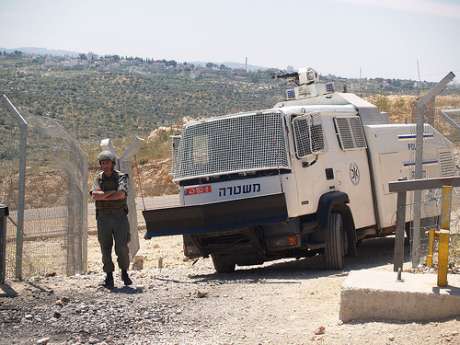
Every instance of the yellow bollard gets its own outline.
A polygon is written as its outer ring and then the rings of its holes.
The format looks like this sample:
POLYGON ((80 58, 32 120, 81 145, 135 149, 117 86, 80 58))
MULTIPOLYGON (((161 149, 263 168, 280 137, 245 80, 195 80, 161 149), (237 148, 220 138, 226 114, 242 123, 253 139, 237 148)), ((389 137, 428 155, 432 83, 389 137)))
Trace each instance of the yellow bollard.
POLYGON ((439 231, 438 235, 439 239, 438 252, 438 279, 437 283, 438 287, 443 287, 447 286, 447 278, 448 264, 449 242, 449 231, 444 229, 439 231))
POLYGON ((436 230, 435 229, 432 229, 428 230, 428 253, 426 259, 426 266, 431 268, 433 265, 433 253, 434 249, 435 233, 436 230))
POLYGON ((449 237, 451 205, 452 193, 452 186, 443 186, 442 189, 441 214, 440 225, 440 230, 436 234, 438 238, 438 279, 437 283, 438 287, 443 287, 447 286, 448 257, 449 251, 449 237))
POLYGON ((450 220, 451 206, 452 190, 453 186, 443 186, 442 189, 441 213, 440 225, 440 229, 450 230, 450 220))

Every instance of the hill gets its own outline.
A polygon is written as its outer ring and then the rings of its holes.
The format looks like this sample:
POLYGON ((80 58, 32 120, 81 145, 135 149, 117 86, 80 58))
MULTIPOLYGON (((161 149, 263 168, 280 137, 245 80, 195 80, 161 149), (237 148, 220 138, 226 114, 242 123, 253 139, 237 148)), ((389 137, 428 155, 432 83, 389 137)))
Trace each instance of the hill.
POLYGON ((284 87, 280 81, 273 82, 271 78, 272 70, 247 73, 241 70, 233 70, 224 66, 199 67, 185 63, 179 64, 174 61, 146 61, 139 58, 121 58, 116 56, 97 58, 83 54, 77 58, 1 55, 0 60, 0 93, 5 93, 22 109, 41 116, 46 116, 57 119, 79 139, 88 140, 103 137, 122 137, 136 133, 143 135, 158 126, 175 122, 185 116, 207 116, 271 106, 282 97, 284 87))
POLYGON ((4 48, 0 48, 0 52, 1 51, 9 53, 13 53, 16 51, 22 52, 22 53, 30 55, 41 55, 62 56, 77 57, 80 53, 72 51, 63 50, 55 49, 51 49, 36 47, 20 47, 18 48, 10 48, 12 49, 4 48))
MULTIPOLYGON (((145 136, 156 127, 175 123, 185 116, 202 117, 270 107, 283 98, 287 84, 282 80, 273 80, 271 75, 281 72, 273 68, 247 72, 240 68, 231 68, 223 64, 207 63, 203 66, 169 60, 158 60, 114 55, 100 56, 91 53, 74 56, 39 55, 41 48, 34 54, 26 54, 19 51, 7 52, 0 50, 0 93, 6 93, 20 109, 36 115, 50 117, 56 119, 81 142, 94 142, 102 137, 121 138, 135 134, 145 136)), ((335 81, 338 91, 346 84, 348 90, 366 94, 414 94, 419 90, 412 80, 385 79, 380 78, 361 80, 342 78, 328 74, 324 79, 335 81)), ((421 86, 428 88, 433 84, 424 82, 421 86)))

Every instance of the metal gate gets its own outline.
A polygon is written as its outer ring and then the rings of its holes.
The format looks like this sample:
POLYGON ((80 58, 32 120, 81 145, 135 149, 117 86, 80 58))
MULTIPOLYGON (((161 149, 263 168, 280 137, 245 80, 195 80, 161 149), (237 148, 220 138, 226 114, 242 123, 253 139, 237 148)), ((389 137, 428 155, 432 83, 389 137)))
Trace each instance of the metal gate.
POLYGON ((15 278, 19 279, 44 274, 73 274, 86 271, 87 221, 87 160, 77 141, 70 136, 68 132, 53 119, 29 114, 24 111, 16 109, 7 97, 3 95, 0 110, 0 131, 2 135, 0 142, 0 203, 8 205, 10 212, 7 223, 6 244, 6 279, 15 278))

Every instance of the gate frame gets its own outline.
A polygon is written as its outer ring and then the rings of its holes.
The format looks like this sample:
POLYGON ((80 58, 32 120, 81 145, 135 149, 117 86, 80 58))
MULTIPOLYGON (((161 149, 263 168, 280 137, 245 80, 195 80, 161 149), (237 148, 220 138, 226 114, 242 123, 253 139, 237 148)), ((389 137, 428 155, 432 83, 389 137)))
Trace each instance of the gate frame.
POLYGON ((15 273, 15 278, 22 281, 22 270, 23 248, 24 217, 25 203, 25 184, 26 162, 28 127, 28 123, 14 105, 4 93, 0 99, 17 122, 20 130, 19 157, 19 167, 18 190, 18 205, 17 214, 16 237, 16 250, 15 273))

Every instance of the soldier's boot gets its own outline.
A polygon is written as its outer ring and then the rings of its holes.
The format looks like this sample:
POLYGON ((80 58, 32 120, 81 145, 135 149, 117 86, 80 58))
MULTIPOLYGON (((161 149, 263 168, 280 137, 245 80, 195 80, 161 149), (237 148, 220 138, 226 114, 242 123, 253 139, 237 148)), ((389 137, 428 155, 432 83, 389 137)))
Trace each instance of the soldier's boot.
POLYGON ((113 274, 114 273, 111 272, 107 273, 103 286, 106 288, 111 289, 115 288, 114 287, 114 283, 113 274))
POLYGON ((127 286, 132 285, 133 283, 129 276, 127 271, 126 270, 122 270, 121 277, 126 287, 127 286))

